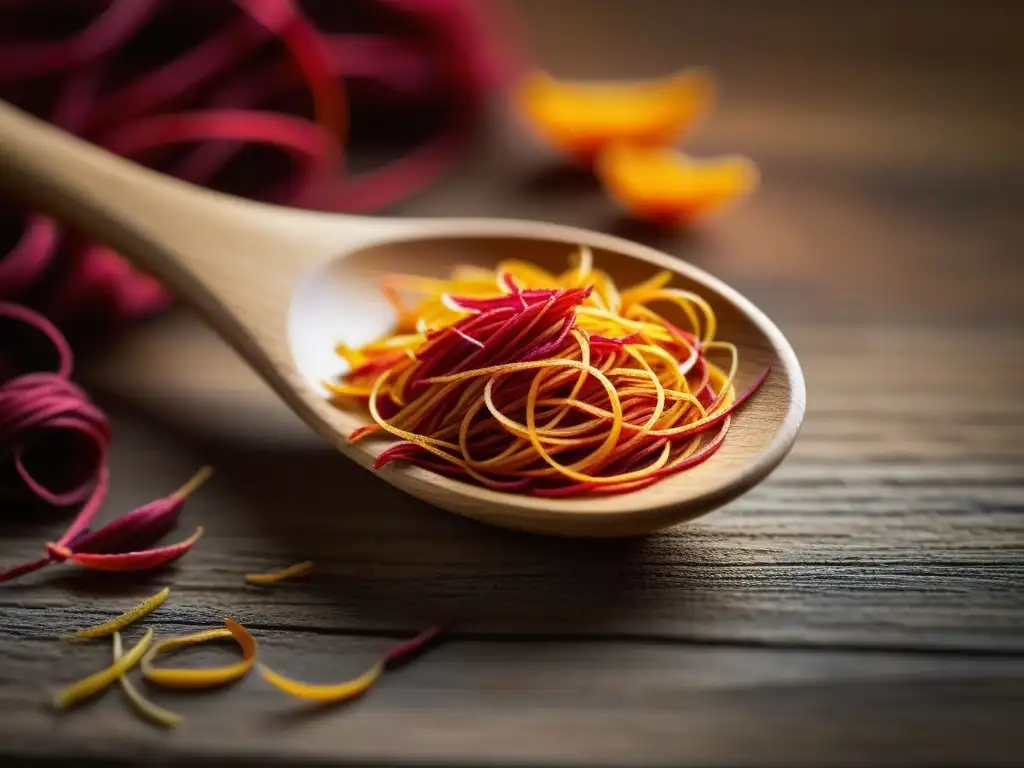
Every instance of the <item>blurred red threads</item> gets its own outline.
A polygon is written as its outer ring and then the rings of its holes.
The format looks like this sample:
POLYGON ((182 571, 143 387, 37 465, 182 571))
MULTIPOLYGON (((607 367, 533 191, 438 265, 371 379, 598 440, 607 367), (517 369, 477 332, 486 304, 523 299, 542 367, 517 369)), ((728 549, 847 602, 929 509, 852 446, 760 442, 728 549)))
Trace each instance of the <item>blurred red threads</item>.
MULTIPOLYGON (((246 197, 316 209, 367 213, 399 203, 433 183, 458 159, 490 93, 513 78, 522 58, 510 40, 489 34, 493 28, 508 33, 507 13, 495 2, 456 0, 380 0, 348 3, 281 0, 79 0, 67 3, 59 20, 33 4, 0 0, 0 97, 135 161, 205 186, 224 188, 246 197), (402 124, 439 111, 443 116, 417 146, 369 171, 347 172, 346 149, 352 126, 402 124), (231 164, 260 143, 265 162, 231 164), (292 163, 289 171, 271 153, 285 154, 292 163), (488 17, 501 12, 500 22, 488 17)), ((85 317, 113 326, 158 312, 171 301, 164 290, 102 247, 77 241, 42 217, 7 215, 0 222, 0 298, 30 305, 63 328, 85 317)))
MULTIPOLYGON (((486 33, 500 26, 484 17, 502 9, 482 0, 381 0, 361 2, 263 0, 69 0, 56 15, 44 4, 0 0, 0 97, 116 153, 180 178, 254 199, 316 209, 367 213, 398 203, 432 184, 457 160, 492 90, 510 81, 519 65, 515 46, 486 33), (409 152, 372 169, 349 175, 346 150, 353 128, 414 123, 426 112, 438 123, 409 152)), ((73 522, 45 556, 0 573, 3 582, 63 559, 114 569, 155 566, 181 555, 188 547, 125 553, 129 534, 170 527, 179 499, 153 501, 157 510, 171 510, 151 520, 154 507, 150 504, 91 534, 86 528, 106 497, 109 430, 105 416, 71 380, 72 352, 61 331, 107 331, 163 310, 172 300, 163 287, 103 246, 76 238, 45 217, 0 206, 0 427, 0 494, 59 508, 79 507, 73 522)))

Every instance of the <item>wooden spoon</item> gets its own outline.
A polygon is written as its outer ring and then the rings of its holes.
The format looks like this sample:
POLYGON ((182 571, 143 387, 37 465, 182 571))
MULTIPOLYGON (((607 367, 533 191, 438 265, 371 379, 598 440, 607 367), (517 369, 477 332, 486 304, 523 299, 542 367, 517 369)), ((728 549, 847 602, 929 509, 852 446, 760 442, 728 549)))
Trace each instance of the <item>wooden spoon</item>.
POLYGON ((651 532, 709 512, 759 483, 781 462, 796 438, 805 410, 805 385, 797 357, 779 329, 747 299, 706 272, 650 248, 598 233, 548 224, 507 220, 391 219, 337 215, 261 204, 199 188, 133 164, 0 102, 0 187, 20 202, 31 204, 107 244, 157 278, 191 306, 247 361, 306 423, 357 463, 368 468, 386 441, 348 443, 347 434, 370 421, 365 414, 345 411, 328 402, 322 382, 343 370, 333 350, 336 343, 362 344, 387 331, 394 317, 378 291, 378 278, 385 272, 400 271, 442 276, 459 264, 493 265, 514 256, 560 272, 577 243, 592 247, 596 265, 610 273, 620 286, 636 283, 665 268, 676 273, 677 285, 698 291, 711 302, 719 318, 719 337, 736 343, 740 351, 738 386, 742 390, 769 363, 773 368, 763 387, 735 414, 731 430, 721 450, 708 462, 642 490, 625 494, 555 500, 492 491, 412 467, 390 465, 377 475, 407 492, 443 509, 503 527, 566 536, 622 536, 651 532))

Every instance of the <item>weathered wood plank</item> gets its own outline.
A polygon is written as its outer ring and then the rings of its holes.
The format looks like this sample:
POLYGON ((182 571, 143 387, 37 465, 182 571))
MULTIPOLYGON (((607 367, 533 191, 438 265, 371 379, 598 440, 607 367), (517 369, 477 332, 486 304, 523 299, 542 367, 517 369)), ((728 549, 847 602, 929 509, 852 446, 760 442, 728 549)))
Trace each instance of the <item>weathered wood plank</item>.
MULTIPOLYGON (((765 180, 755 199, 723 224, 675 237, 627 222, 587 176, 558 170, 504 118, 463 169, 407 209, 419 215, 501 215, 551 219, 637 238, 699 264, 737 286, 781 323, 805 367, 809 389, 808 421, 791 456, 769 481, 717 514, 641 542, 567 542, 507 534, 423 507, 327 451, 228 351, 193 320, 171 317, 136 332, 81 373, 114 417, 113 489, 105 517, 174 488, 202 463, 218 467, 214 481, 188 504, 180 529, 202 522, 208 534, 180 565, 144 580, 82 578, 63 568, 0 589, 0 753, 41 759, 135 763, 436 764, 1016 764, 1024 748, 1024 399, 1024 310, 1019 286, 1024 282, 1019 70, 1024 58, 1006 2, 909 4, 839 0, 813 12, 800 0, 759 3, 522 0, 541 62, 570 76, 647 76, 693 63, 712 66, 723 88, 719 110, 687 143, 696 153, 743 152, 760 163, 765 180), (189 718, 181 732, 167 737, 132 718, 117 693, 59 719, 40 705, 44 689, 86 673, 108 659, 105 644, 70 649, 53 636, 110 616, 169 582, 173 599, 149 621, 163 633, 214 625, 227 613, 253 627, 265 660, 295 675, 326 681, 359 671, 395 635, 412 632, 448 614, 463 620, 455 640, 397 674, 356 705, 311 717, 286 716, 292 705, 256 678, 211 696, 154 695, 189 718), (313 579, 269 591, 243 585, 241 574, 306 558, 318 562, 313 579)), ((63 521, 7 520, 0 563, 36 554, 63 521)), ((221 648, 187 656, 194 662, 232 657, 221 648)))
MULTIPOLYGON (((695 765, 715 761, 773 765, 828 755, 832 764, 986 761, 1007 764, 1024 744, 1017 722, 1024 711, 1024 660, 914 654, 815 652, 596 642, 498 642, 450 641, 388 677, 362 700, 337 710, 302 714, 303 706, 279 694, 254 675, 230 689, 209 694, 175 694, 145 687, 154 700, 187 716, 183 727, 170 738, 134 716, 116 689, 79 710, 55 717, 39 704, 47 690, 85 674, 106 662, 110 647, 102 640, 72 649, 54 639, 22 639, 5 631, 1 636, 10 663, 0 666, 0 737, 8 754, 59 754, 151 760, 155 749, 172 764, 234 757, 291 765, 343 755, 356 764, 381 760, 449 765, 490 763, 497 754, 506 765, 535 760, 571 764, 695 765)), ((354 638, 329 634, 264 630, 253 624, 263 661, 302 679, 335 680, 359 674, 390 641, 382 638, 354 638)), ((194 629, 179 622, 175 596, 150 620, 161 633, 194 629)), ((228 649, 196 649, 175 663, 216 664, 231 656, 228 649)))

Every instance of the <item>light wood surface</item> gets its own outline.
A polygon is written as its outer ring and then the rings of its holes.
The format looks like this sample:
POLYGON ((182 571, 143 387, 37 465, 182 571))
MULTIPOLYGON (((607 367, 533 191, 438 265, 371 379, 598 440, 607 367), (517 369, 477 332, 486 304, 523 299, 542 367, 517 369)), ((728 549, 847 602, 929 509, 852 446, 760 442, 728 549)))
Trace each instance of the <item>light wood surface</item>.
MULTIPOLYGON (((494 219, 375 219, 294 210, 233 198, 165 177, 104 151, 0 102, 0 187, 17 202, 30 202, 108 244, 160 279, 210 324, 308 425, 348 457, 367 468, 394 439, 370 438, 352 444, 347 438, 356 428, 374 423, 366 413, 333 405, 322 383, 343 367, 332 352, 337 343, 364 344, 386 332, 393 320, 379 289, 382 274, 419 273, 443 278, 459 265, 494 266, 504 260, 520 257, 558 274, 578 244, 594 250, 594 264, 622 287, 638 284, 663 269, 677 274, 672 286, 700 293, 715 310, 719 339, 735 344, 740 353, 736 389, 744 391, 767 366, 770 378, 736 413, 724 445, 709 461, 635 492, 555 499, 496 491, 401 463, 379 473, 386 481, 435 506, 482 521, 524 531, 565 536, 610 537, 650 533, 708 513, 758 484, 786 457, 802 425, 806 398, 804 377, 792 347, 772 321, 746 298, 705 271, 649 247, 600 233, 548 223, 494 219)), ((686 319, 679 310, 667 319, 684 325, 686 319)))
MULTIPOLYGON (((224 343, 184 310, 135 329, 118 344, 80 362, 80 376, 112 415, 114 431, 109 517, 176 487, 201 464, 214 464, 218 474, 186 507, 180 530, 202 523, 208 534, 180 565, 142 584, 53 572, 0 590, 0 754, 44 765, 407 765, 412 766, 1019 765, 1024 746, 1024 406, 1022 402, 1024 191, 1019 71, 1024 67, 1014 3, 936 3, 666 0, 532 0, 520 4, 533 28, 539 53, 557 74, 644 77, 688 63, 709 64, 719 75, 723 93, 716 115, 691 140, 695 152, 747 152, 761 164, 765 183, 756 197, 726 221, 687 236, 666 235, 625 222, 586 178, 551 169, 550 159, 500 120, 459 172, 396 214, 539 217, 638 239, 701 266, 747 294, 777 322, 799 355, 810 390, 805 426, 789 457, 766 482, 716 513, 640 541, 565 541, 510 533, 437 511, 343 460, 306 428, 224 343), (85 646, 70 654, 57 635, 108 617, 166 585, 173 595, 149 621, 160 633, 194 630, 233 614, 254 631, 266 661, 302 679, 333 682, 362 670, 382 647, 448 614, 462 619, 451 639, 349 707, 304 716, 257 678, 211 695, 150 694, 187 718, 180 731, 167 735, 135 719, 118 693, 59 719, 43 707, 45 693, 108 662, 108 645, 85 646), (318 564, 311 581, 267 589, 247 587, 240 575, 308 558, 318 564)), ((65 520, 5 521, 0 552, 5 562, 35 555, 65 520)), ((236 658, 232 649, 209 649, 181 659, 196 664, 236 658)))

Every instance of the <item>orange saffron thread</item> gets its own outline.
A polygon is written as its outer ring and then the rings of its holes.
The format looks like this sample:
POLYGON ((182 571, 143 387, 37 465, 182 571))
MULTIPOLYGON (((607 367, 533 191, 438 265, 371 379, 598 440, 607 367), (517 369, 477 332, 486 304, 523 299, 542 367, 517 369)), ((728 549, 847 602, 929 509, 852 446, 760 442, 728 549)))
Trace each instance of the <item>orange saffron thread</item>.
POLYGON ((257 665, 259 673, 270 685, 295 698, 320 705, 333 704, 353 699, 367 692, 380 678, 386 670, 408 660, 440 637, 447 625, 441 624, 430 628, 419 635, 395 645, 367 670, 354 678, 339 683, 327 684, 315 684, 302 682, 285 676, 262 664, 257 665))
POLYGON ((350 680, 340 683, 325 685, 304 683, 280 674, 263 664, 258 665, 259 674, 271 685, 292 697, 321 704, 336 703, 351 699, 364 693, 372 687, 384 671, 383 664, 378 662, 365 672, 350 680))
POLYGON ((142 659, 140 667, 144 676, 149 682, 165 687, 187 689, 202 689, 222 686, 242 678, 254 665, 257 653, 256 643, 251 635, 242 625, 230 618, 224 618, 226 629, 213 629, 163 640, 154 645, 142 659), (233 638, 242 650, 242 660, 234 664, 208 669, 174 668, 158 668, 154 663, 157 656, 172 650, 225 638, 233 638))

